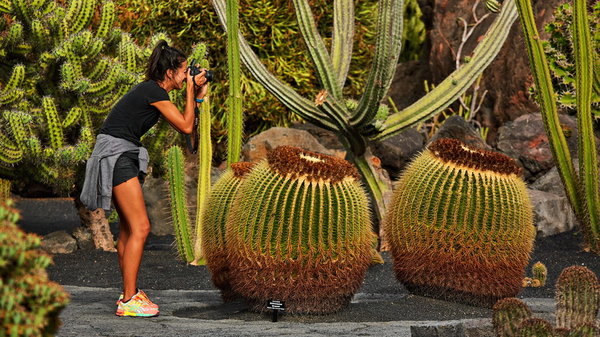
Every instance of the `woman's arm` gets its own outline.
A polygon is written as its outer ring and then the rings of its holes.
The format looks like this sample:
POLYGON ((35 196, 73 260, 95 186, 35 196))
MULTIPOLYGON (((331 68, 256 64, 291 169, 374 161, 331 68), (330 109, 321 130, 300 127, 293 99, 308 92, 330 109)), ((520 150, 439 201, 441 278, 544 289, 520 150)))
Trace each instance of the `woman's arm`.
POLYGON ((193 77, 187 74, 186 99, 186 105, 183 115, 171 101, 158 101, 150 104, 157 108, 168 122, 177 130, 185 134, 191 134, 194 122, 194 110, 196 106, 195 98, 203 98, 207 91, 206 79, 204 77, 205 70, 198 75, 196 75, 196 83, 202 84, 195 95, 194 90, 195 86, 193 81, 193 77))

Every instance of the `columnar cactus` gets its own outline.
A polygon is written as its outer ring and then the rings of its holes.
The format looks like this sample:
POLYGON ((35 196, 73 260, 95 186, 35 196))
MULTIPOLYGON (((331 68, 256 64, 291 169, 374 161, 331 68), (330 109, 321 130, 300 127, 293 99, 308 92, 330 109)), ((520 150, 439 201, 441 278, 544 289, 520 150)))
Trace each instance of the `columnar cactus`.
POLYGON ((211 189, 210 197, 208 198, 203 217, 202 236, 203 249, 208 267, 211 273, 213 283, 221 290, 221 294, 224 301, 230 301, 237 297, 231 288, 229 271, 228 252, 226 244, 226 222, 229 212, 241 183, 245 177, 255 165, 251 163, 241 162, 231 164, 230 169, 225 172, 214 185, 211 189))
POLYGON ((547 278, 547 270, 546 266, 542 263, 538 261, 538 262, 533 265, 532 268, 532 277, 535 283, 535 281, 537 281, 535 286, 545 286, 547 278))
POLYGON ((59 315, 68 302, 68 296, 61 286, 48 280, 46 269, 52 258, 38 249, 42 240, 36 235, 23 233, 16 224, 19 216, 17 212, 11 208, 11 200, 0 202, 0 318, 0 336, 53 336, 60 324, 59 315))
POLYGON ((520 288, 526 266, 532 249, 535 232, 532 222, 532 209, 518 165, 510 158, 501 154, 469 147, 455 139, 440 139, 432 144, 408 166, 398 182, 392 203, 384 221, 385 236, 389 241, 397 278, 410 290, 421 294, 480 305, 491 305, 501 298, 516 295, 520 288))
POLYGON ((0 202, 3 202, 10 197, 10 192, 11 182, 8 180, 0 178, 0 202))
POLYGON ((556 284, 556 300, 557 306, 556 313, 557 327, 570 329, 583 324, 594 324, 600 305, 600 285, 597 276, 587 268, 580 266, 573 266, 563 270, 556 284))
POLYGON ((493 327, 497 337, 514 337, 521 321, 530 318, 532 315, 531 311, 528 307, 522 300, 515 298, 505 298, 496 303, 493 308, 493 327))
POLYGON ((370 216, 367 196, 360 183, 358 172, 350 163, 340 159, 291 147, 278 147, 269 153, 267 159, 259 163, 243 180, 227 220, 226 238, 229 256, 231 283, 233 290, 248 300, 254 310, 263 310, 268 299, 284 300, 286 304, 286 311, 292 313, 327 313, 334 312, 348 305, 352 296, 359 288, 372 257, 371 249, 370 216))

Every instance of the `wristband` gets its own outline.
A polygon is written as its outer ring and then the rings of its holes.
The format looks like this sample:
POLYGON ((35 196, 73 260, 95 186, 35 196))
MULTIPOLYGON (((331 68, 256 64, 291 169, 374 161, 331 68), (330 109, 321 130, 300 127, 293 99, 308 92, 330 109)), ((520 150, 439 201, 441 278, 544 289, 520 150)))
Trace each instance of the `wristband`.
POLYGON ((204 101, 204 99, 201 99, 195 98, 195 101, 198 103, 203 103, 204 101))

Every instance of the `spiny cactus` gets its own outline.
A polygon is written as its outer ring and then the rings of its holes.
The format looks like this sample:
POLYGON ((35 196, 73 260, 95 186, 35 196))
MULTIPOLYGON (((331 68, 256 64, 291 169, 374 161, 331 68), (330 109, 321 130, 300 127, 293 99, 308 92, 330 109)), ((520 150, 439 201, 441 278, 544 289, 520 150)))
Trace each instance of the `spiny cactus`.
POLYGON ((68 302, 68 296, 60 285, 49 281, 45 268, 52 263, 51 257, 39 250, 41 238, 35 235, 25 233, 16 226, 19 215, 11 206, 12 200, 7 200, 0 203, 0 315, 2 319, 0 323, 0 336, 53 336, 60 324, 59 315, 68 302))
POLYGON ((599 327, 595 325, 590 323, 586 323, 573 328, 568 335, 568 337, 596 337, 600 336, 600 329, 599 327))
POLYGON ((407 168, 398 182, 392 203, 384 221, 385 236, 389 240, 396 276, 409 290, 429 296, 481 305, 491 306, 500 298, 517 295, 532 248, 535 233, 532 216, 532 209, 519 168, 511 158, 498 153, 472 148, 455 139, 441 139, 429 145, 407 168))
POLYGON ((532 268, 532 272, 533 280, 536 280, 540 283, 535 285, 536 286, 545 286, 547 278, 547 270, 546 266, 542 263, 538 261, 538 262, 533 265, 532 268))
POLYGON ((529 318, 522 321, 516 331, 515 337, 557 337, 551 324, 545 320, 538 318, 529 318))
POLYGON ((231 164, 229 169, 221 176, 211 189, 210 196, 207 201, 203 217, 202 236, 203 248, 208 267, 211 273, 213 283, 221 290, 221 294, 224 301, 229 301, 239 297, 231 290, 229 270, 228 252, 226 244, 226 222, 229 211, 242 181, 255 164, 243 162, 231 164))
POLYGON ((11 182, 8 180, 0 178, 0 203, 5 201, 5 200, 9 198, 10 194, 11 182))
POLYGON ((352 296, 359 288, 372 257, 371 249, 370 216, 367 197, 359 181, 360 175, 350 163, 338 158, 302 150, 298 148, 281 146, 275 149, 246 176, 238 190, 238 196, 231 208, 227 223, 226 239, 229 255, 231 283, 234 290, 250 302, 254 310, 261 311, 268 299, 285 300, 287 313, 327 313, 334 312, 348 305, 352 296))
MULTIPOLYGON (((300 31, 308 47, 308 52, 315 66, 315 70, 323 88, 316 101, 299 95, 292 86, 284 83, 268 71, 243 37, 239 36, 242 59, 248 69, 259 82, 292 111, 305 120, 336 133, 363 177, 375 202, 374 209, 379 220, 385 212, 385 196, 391 191, 376 173, 376 168, 369 164, 367 148, 370 140, 380 140, 394 135, 420 121, 425 120, 445 109, 470 87, 498 53, 516 17, 514 1, 507 0, 501 12, 474 52, 470 62, 458 69, 424 97, 402 111, 378 119, 377 112, 391 84, 402 47, 404 0, 380 0, 377 12, 377 33, 374 58, 365 86, 365 91, 355 109, 349 109, 342 90, 346 81, 353 47, 354 37, 353 23, 355 18, 353 1, 343 0, 334 0, 334 21, 330 50, 326 45, 317 28, 308 0, 293 0, 300 31)), ((225 0, 214 0, 213 4, 225 29, 231 24, 227 22, 225 0)))
POLYGON ((556 284, 556 301, 557 305, 556 314, 556 323, 557 327, 570 329, 583 324, 594 324, 600 305, 600 285, 597 276, 586 267, 578 266, 572 266, 563 270, 556 284))
POLYGON ((70 0, 64 3, 53 0, 28 1, 24 0, 3 1, 0 11, 3 15, 0 27, 0 112, 0 166, 10 169, 7 178, 29 181, 33 180, 52 186, 58 194, 72 193, 78 178, 79 170, 91 153, 95 139, 95 132, 116 101, 120 98, 136 83, 142 79, 143 68, 156 40, 165 35, 157 35, 146 48, 135 44, 129 35, 114 28, 116 6, 109 0, 70 0), (97 19, 92 19, 96 10, 99 15, 97 19))
POLYGON ((495 333, 497 337, 514 337, 521 321, 530 318, 532 315, 531 311, 524 302, 516 298, 506 298, 498 301, 493 308, 493 316, 492 320, 495 333))

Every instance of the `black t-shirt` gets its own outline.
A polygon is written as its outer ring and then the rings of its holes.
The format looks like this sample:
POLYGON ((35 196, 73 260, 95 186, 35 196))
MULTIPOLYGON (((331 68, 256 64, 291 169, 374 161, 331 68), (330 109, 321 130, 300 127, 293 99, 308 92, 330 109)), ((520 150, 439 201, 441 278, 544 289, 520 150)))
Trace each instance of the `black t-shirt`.
POLYGON ((156 124, 160 116, 160 111, 150 104, 155 102, 169 100, 168 93, 153 80, 148 80, 137 85, 121 98, 111 111, 98 132, 102 134, 106 134, 131 141, 138 146, 141 146, 140 138, 153 126, 156 124))

